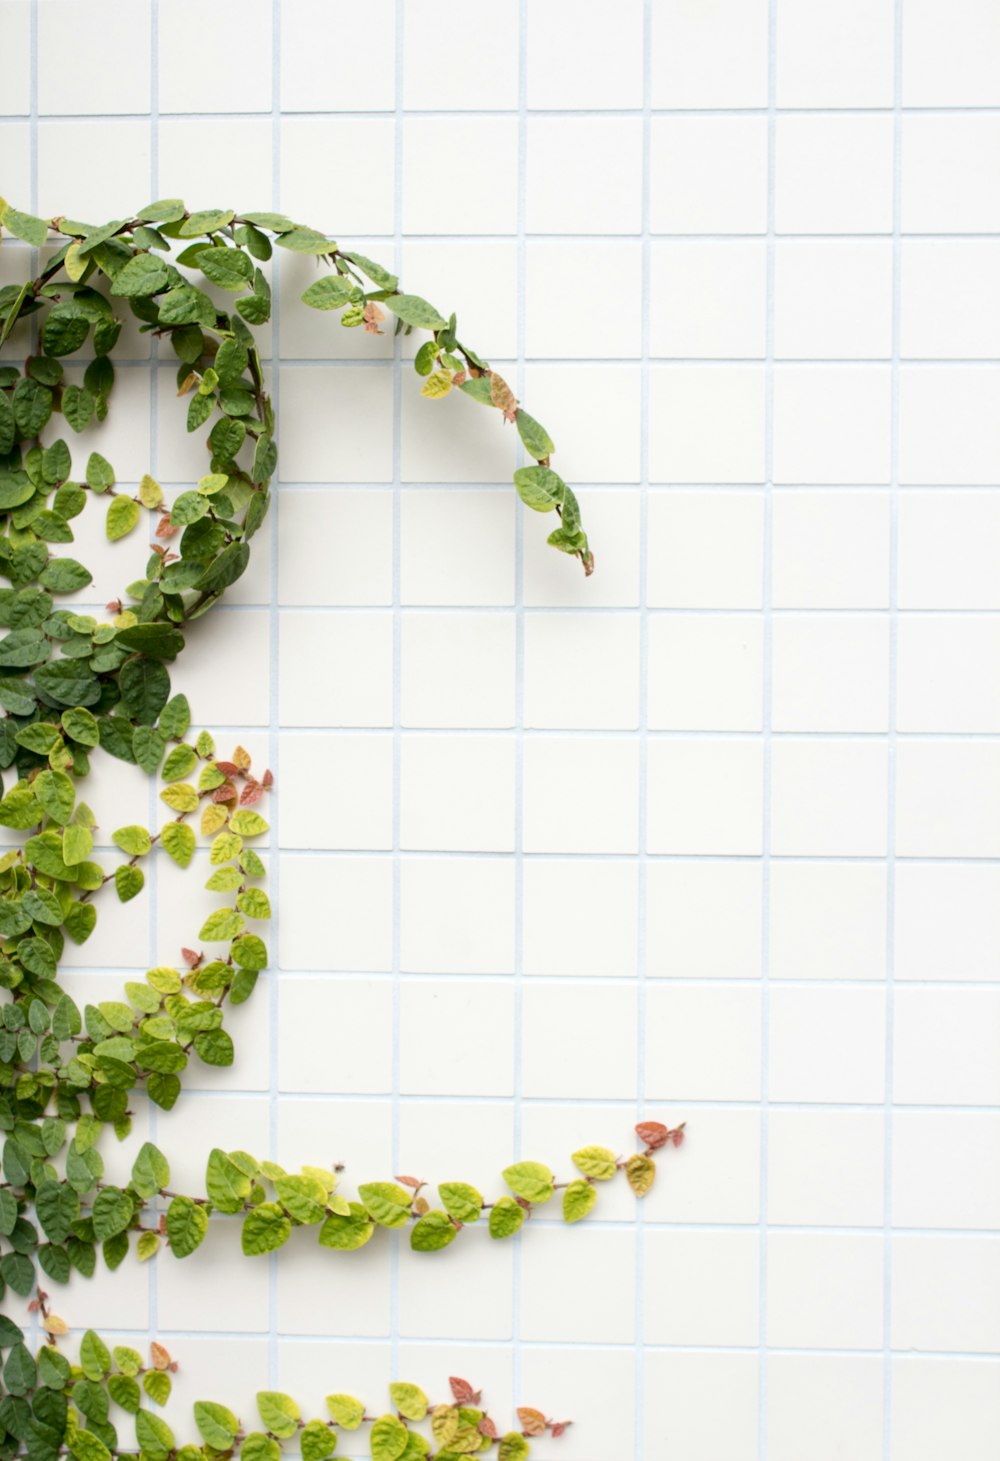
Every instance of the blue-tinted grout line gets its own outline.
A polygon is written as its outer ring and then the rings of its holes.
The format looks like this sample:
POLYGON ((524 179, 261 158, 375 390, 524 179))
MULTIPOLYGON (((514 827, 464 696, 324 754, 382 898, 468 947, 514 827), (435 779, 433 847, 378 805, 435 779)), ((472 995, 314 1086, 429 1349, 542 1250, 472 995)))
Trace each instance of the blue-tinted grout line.
MULTIPOLYGON (((638 758, 636 998, 635 1063, 637 1121, 646 1117, 648 966, 647 922, 648 918, 648 721, 649 617, 648 613, 649 525, 650 327, 651 267, 650 223, 651 219, 652 95, 652 0, 642 0, 643 97, 641 200, 642 239, 641 250, 641 331, 638 596, 639 612, 638 758)), ((634 1447, 635 1461, 642 1461, 646 1453, 646 1370, 644 1353, 646 1281, 645 1267, 646 1217, 644 1201, 636 1200, 634 1223, 634 1447)))
MULTIPOLYGON (((525 507, 518 501, 515 506, 515 543, 514 622, 515 626, 514 709, 515 764, 514 769, 514 967, 512 1063, 513 1099, 513 1148, 516 1159, 523 1157, 523 1113, 522 1108, 524 1016, 524 713, 525 619, 524 612, 524 549, 525 507)), ((527 53, 529 18, 528 0, 519 0, 518 6, 517 263, 516 339, 517 351, 515 387, 518 398, 524 398, 526 378, 527 266, 526 224, 527 212, 527 53)), ((521 1403, 524 1381, 521 1342, 522 1316, 522 1239, 519 1233, 514 1238, 511 1269, 512 1301, 512 1405, 521 1403)), ((518 442, 516 461, 519 467, 526 459, 523 448, 518 442)))
POLYGON ((885 1102, 883 1162, 883 1392, 883 1461, 892 1461, 893 1359, 891 1354, 893 1289, 893 1136, 895 1017, 897 740, 899 657, 898 588, 899 499, 897 489, 900 469, 900 363, 902 260, 901 256, 902 160, 903 0, 894 0, 894 92, 892 212, 893 222, 892 295, 891 310, 892 348, 890 446, 889 630, 887 781, 886 937, 885 1102))
POLYGON ((769 1388, 768 1288, 769 1278, 769 1206, 770 996, 770 929, 773 768, 773 628, 771 610, 773 599, 773 515, 775 380, 774 356, 775 322, 776 101, 778 0, 768 0, 766 326, 765 407, 765 477, 762 572, 762 726, 763 730, 761 860, 762 949, 761 953, 760 1196, 758 1379, 758 1458, 766 1461, 769 1388))
MULTIPOLYGON (((150 200, 158 198, 159 178, 158 110, 159 96, 159 0, 150 1, 150 200)), ((150 893, 148 913, 150 968, 158 964, 160 895, 159 859, 153 857, 147 862, 150 893)), ((159 399, 157 389, 151 389, 149 394, 150 406, 150 475, 158 480, 158 443, 159 399)), ((148 1277, 150 1334, 157 1337, 159 1326, 158 1263, 150 1263, 148 1277)), ((156 830, 162 808, 158 796, 158 777, 153 776, 147 784, 150 830, 156 830)), ((150 1142, 157 1144, 160 1124, 159 1109, 154 1102, 147 1100, 150 1142)), ((152 336, 150 362, 155 382, 160 352, 160 340, 152 336)))
MULTIPOLYGON (((401 604, 401 501, 402 456, 400 427, 402 395, 402 335, 395 335, 393 356, 392 495, 392 807, 392 951, 391 1052, 392 1101, 391 1106, 391 1143, 393 1175, 397 1175, 401 1169, 401 1060, 402 1038, 401 934, 401 885, 402 881, 401 830, 402 746, 401 721, 402 631, 401 604)), ((403 261, 403 184, 405 160, 402 116, 405 49, 404 0, 394 0, 394 92, 395 106, 393 155, 394 237, 393 241, 394 271, 400 275, 403 261)), ((390 1243, 390 1378, 399 1379, 400 1325, 401 1236, 393 1232, 390 1243)), ((387 312, 386 329, 394 328, 395 317, 387 312)))
MULTIPOLYGON (((276 793, 268 798, 268 813, 275 845, 280 842, 280 738, 278 574, 279 570, 281 443, 278 439, 278 462, 272 483, 270 509, 270 593, 268 611, 269 688, 269 762, 275 778, 276 793)), ((280 1123, 280 857, 271 857, 268 867, 272 916, 268 934, 270 964, 265 977, 267 981, 269 1036, 268 1150, 272 1160, 277 1158, 280 1123)), ((280 83, 281 23, 280 0, 272 0, 271 147, 270 183, 273 209, 280 208, 281 176, 281 130, 280 83)), ((268 1259, 268 1362, 269 1384, 277 1386, 280 1369, 278 1332, 279 1316, 279 1255, 273 1252, 268 1259)), ((280 371, 273 371, 270 388, 276 422, 280 422, 280 371)), ((280 358, 280 310, 274 309, 272 316, 272 348, 275 358, 280 358)), ((271 284, 275 300, 279 297, 281 269, 280 250, 274 252, 271 284)))

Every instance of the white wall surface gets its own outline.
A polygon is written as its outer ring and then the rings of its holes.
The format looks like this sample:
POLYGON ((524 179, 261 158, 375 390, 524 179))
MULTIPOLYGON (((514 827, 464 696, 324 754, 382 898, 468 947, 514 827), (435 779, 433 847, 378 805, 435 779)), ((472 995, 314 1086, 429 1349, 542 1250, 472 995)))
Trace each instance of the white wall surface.
MULTIPOLYGON (((487 1184, 516 1151, 558 1165, 587 1140, 625 1149, 639 1114, 690 1125, 645 1205, 619 1193, 578 1229, 535 1220, 519 1245, 494 1246, 477 1230, 434 1259, 379 1241, 352 1258, 317 1251, 306 1233, 272 1264, 242 1260, 226 1227, 189 1263, 127 1268, 58 1298, 70 1322, 162 1338, 181 1361, 180 1400, 206 1389, 192 1372, 210 1363, 214 1393, 252 1417, 252 1391, 270 1382, 309 1399, 360 1386, 379 1405, 390 1372, 440 1393, 450 1372, 482 1382, 499 1413, 517 1399, 578 1421, 536 1455, 574 1461, 987 1461, 1000 1439, 1000 758, 1000 369, 1000 12, 994 0, 375 0, 360 7, 320 0, 1 1, 3 195, 33 212, 121 216, 153 197, 289 211, 401 269, 408 288, 459 314, 464 335, 501 368, 557 441, 556 465, 578 490, 599 565, 593 579, 543 545, 550 522, 519 510, 509 483, 516 435, 466 400, 427 402, 391 347, 296 305, 311 262, 281 259, 272 342, 283 460, 270 541, 232 601, 203 626, 178 677, 200 717, 276 769, 271 875, 279 909, 269 985, 237 1019, 238 1063, 149 1123, 181 1181, 197 1186, 210 1145, 239 1145, 292 1162, 344 1160, 350 1182, 406 1171, 487 1184)), ((153 371, 138 333, 100 446, 125 479, 149 470, 176 487, 204 470, 173 402, 173 363, 153 371)), ((167 870, 88 947, 79 987, 110 992, 128 967, 175 955, 198 927, 198 877, 167 870)), ((102 558, 101 595, 123 583, 122 547, 102 558)))

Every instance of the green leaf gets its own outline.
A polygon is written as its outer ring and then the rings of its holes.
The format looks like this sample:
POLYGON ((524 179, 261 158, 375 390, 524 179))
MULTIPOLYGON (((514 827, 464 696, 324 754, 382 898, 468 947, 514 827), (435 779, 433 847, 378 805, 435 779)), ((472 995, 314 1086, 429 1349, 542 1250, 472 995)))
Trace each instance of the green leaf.
POLYGON ((299 253, 319 256, 333 253, 337 246, 335 241, 329 239, 323 234, 308 228, 296 227, 280 235, 276 240, 279 246, 299 253))
POLYGON ((312 1419, 303 1428, 299 1436, 299 1442, 302 1461, 323 1461, 332 1454, 336 1447, 336 1438, 322 1421, 312 1419))
POLYGON ((147 1141, 141 1147, 133 1163, 130 1184, 134 1191, 142 1198, 150 1198, 169 1184, 170 1170, 168 1161, 155 1145, 147 1141))
POLYGON ((115 485, 115 476, 113 467, 100 453, 92 452, 88 459, 86 470, 86 479, 89 485, 94 491, 103 492, 115 485))
POLYGON ((387 1413, 375 1421, 371 1429, 370 1442, 372 1461, 398 1461, 407 1448, 409 1436, 408 1430, 398 1418, 387 1413))
POLYGON ((566 489, 565 484, 559 475, 547 467, 536 466, 518 469, 514 474, 514 484, 519 495, 524 503, 535 511, 546 512, 554 510, 556 506, 562 503, 566 489))
POLYGON ((330 310, 339 308, 347 303, 356 286, 349 280, 338 274, 332 274, 323 277, 308 287, 301 297, 303 302, 309 306, 318 310, 330 310))
POLYGON ((53 927, 59 927, 63 920, 63 911, 59 900, 53 893, 40 889, 30 889, 24 894, 23 904, 24 910, 36 924, 40 923, 53 927))
POLYGON ((151 838, 147 829, 137 825, 131 825, 117 829, 112 834, 112 842, 129 856, 143 856, 149 853, 151 849, 151 838))
POLYGON ((257 888, 250 888, 237 895, 237 907, 248 917, 260 920, 271 918, 271 907, 267 894, 257 888))
POLYGON ((93 747, 99 745, 99 734, 97 721, 91 712, 81 707, 74 707, 64 711, 61 717, 61 721, 64 732, 72 739, 83 745, 93 747))
POLYGON ((395 290, 398 285, 398 278, 376 262, 357 252, 344 253, 343 257, 356 265, 359 270, 382 289, 387 290, 395 290))
POLYGON ((231 1447, 239 1428, 239 1420, 228 1408, 214 1402, 197 1401, 194 1406, 194 1416, 195 1422, 204 1441, 215 1450, 223 1451, 231 1447))
POLYGON ((425 1418, 428 1410, 428 1398, 420 1387, 404 1382, 390 1383, 390 1396, 397 1411, 408 1419, 419 1422, 425 1418))
POLYGON ((78 433, 83 431, 93 416, 96 404, 93 394, 86 388, 71 384, 65 387, 63 391, 61 405, 64 418, 73 430, 78 433))
POLYGON ((167 1423, 146 1409, 140 1409, 135 1419, 136 1438, 146 1461, 166 1461, 174 1447, 174 1435, 167 1423))
POLYGON ((191 719, 190 706, 185 695, 177 694, 165 706, 160 717, 159 725, 162 733, 167 739, 176 740, 184 736, 190 727, 191 719))
POLYGON ((246 1256, 256 1256, 271 1252, 281 1247, 287 1240, 291 1232, 291 1222, 276 1203, 264 1202, 247 1214, 242 1231, 242 1250, 246 1256))
POLYGON ((92 1330, 88 1330, 81 1341, 79 1361, 85 1376, 92 1381, 101 1381, 111 1368, 111 1354, 102 1339, 92 1330))
POLYGON ((359 1197, 370 1215, 378 1225, 389 1228, 398 1228, 406 1225, 410 1219, 413 1194, 397 1184, 382 1182, 362 1184, 359 1188, 359 1197))
POLYGON ((282 1453, 280 1446, 273 1438, 258 1431, 247 1435, 240 1450, 240 1461, 281 1461, 282 1453))
POLYGON ((597 1180, 609 1180, 615 1176, 617 1165, 615 1154, 608 1147, 593 1145, 580 1149, 572 1154, 572 1159, 577 1168, 586 1175, 597 1180))
POLYGON ((568 1184, 563 1193, 563 1216, 566 1223, 575 1223, 586 1217, 594 1207, 597 1196, 595 1187, 589 1182, 579 1179, 568 1184))
POLYGON ((244 930, 244 918, 234 909, 222 908, 215 911, 205 920, 199 933, 199 938, 208 941, 228 941, 236 937, 244 930))
POLYGON ((291 1438, 296 1432, 301 1412, 297 1403, 288 1395, 280 1392, 262 1391, 257 1394, 257 1403, 261 1421, 265 1428, 275 1436, 282 1439, 291 1438))
POLYGON ((31 378, 20 379, 10 400, 15 421, 22 438, 27 439, 38 436, 50 418, 53 410, 53 393, 48 387, 31 378))
POLYGON ((142 297, 152 295, 165 287, 169 277, 168 266, 164 260, 148 253, 137 253, 114 276, 111 286, 111 293, 118 296, 131 297, 142 297))
POLYGON ((128 716, 142 724, 153 725, 170 695, 169 673, 159 661, 141 657, 128 661, 122 666, 119 676, 119 687, 121 692, 123 709, 128 716))
POLYGON ((48 221, 5 205, 0 212, 0 222, 2 226, 19 238, 35 247, 40 247, 45 244, 48 236, 48 221))
POLYGON ((171 1394, 172 1384, 169 1374, 156 1370, 147 1370, 142 1376, 142 1386, 145 1391, 156 1404, 162 1405, 166 1404, 171 1394))
POLYGON ((109 541, 117 541, 129 534, 138 524, 140 517, 140 506, 134 499, 121 495, 112 498, 108 506, 106 518, 106 535, 109 541))
POLYGON ((529 1455, 529 1444, 520 1433, 511 1431, 501 1438, 498 1453, 497 1461, 524 1461, 529 1455))
POLYGON ((489 1231, 492 1239, 503 1239, 511 1236, 519 1230, 525 1219, 525 1211, 517 1201, 511 1197, 503 1196, 494 1203, 489 1215, 489 1231))
POLYGON ((71 817, 75 799, 75 789, 71 778, 63 772, 47 770, 40 772, 31 785, 32 791, 48 816, 59 825, 64 825, 71 817))
POLYGON ((550 1169, 543 1164, 529 1161, 523 1161, 507 1167, 503 1172, 503 1179, 515 1194, 533 1203, 545 1203, 552 1197, 554 1189, 554 1178, 550 1169))
POLYGON ((161 731, 154 726, 143 725, 135 727, 132 737, 132 750, 136 763, 149 775, 155 775, 159 768, 164 752, 166 743, 165 738, 161 731))
POLYGON ((83 1429, 67 1433, 66 1444, 77 1461, 111 1461, 111 1453, 101 1440, 95 1434, 83 1429))
POLYGON ((278 1178, 275 1183, 275 1190, 278 1199, 289 1215, 302 1224, 313 1224, 322 1221, 326 1214, 326 1191, 318 1180, 302 1175, 293 1175, 278 1178))
POLYGON ((206 1177, 206 1191, 215 1208, 222 1212, 232 1214, 240 1211, 251 1193, 251 1180, 221 1149, 213 1148, 208 1159, 206 1177))
POLYGON ((439 1194, 443 1204, 449 1215, 457 1221, 464 1224, 472 1223, 478 1220, 481 1215, 483 1200, 482 1194, 472 1185, 460 1182, 439 1184, 439 1194))
POLYGON ((420 1217, 411 1230, 410 1245, 413 1250, 419 1252, 433 1252, 447 1247, 457 1237, 457 1230, 447 1213, 441 1210, 431 1210, 420 1217))
POLYGON ((194 1252, 204 1239, 208 1225, 208 1217, 204 1209, 188 1197, 179 1196, 172 1199, 167 1211, 167 1238, 175 1257, 184 1258, 194 1252))
POLYGON ((96 1197, 92 1211, 92 1218, 95 1237, 100 1243, 126 1230, 133 1218, 134 1208, 132 1200, 125 1192, 110 1185, 101 1190, 96 1197))
POLYGON ((269 825, 265 819, 257 813, 247 808, 242 808, 233 813, 229 823, 230 831, 241 837, 254 837, 262 835, 269 830, 269 825))
POLYGON ((232 292, 237 292, 245 287, 253 277, 254 267, 250 257, 239 249, 218 245, 199 252, 197 262, 200 269, 213 284, 232 292))
POLYGON ((37 1377, 37 1368, 34 1358, 23 1343, 19 1343, 11 1349, 3 1369, 3 1380, 10 1395, 21 1396, 34 1388, 37 1377))
MULTIPOLYGON (((172 660, 184 649, 185 640, 180 631, 171 625, 157 622, 136 624, 118 631, 116 638, 117 643, 132 652, 138 652, 153 660, 172 660)), ((125 501, 129 499, 115 498, 116 502, 125 501)))
POLYGON ((447 322, 432 305, 418 296, 403 294, 391 294, 383 301, 386 307, 407 325, 436 331, 446 328, 447 322))
POLYGON ((215 232, 232 222, 234 215, 233 210, 202 210, 191 214, 179 227, 178 232, 181 237, 194 237, 215 232))
POLYGON ((345 1430, 352 1431, 358 1428, 362 1422, 365 1410, 363 1403, 354 1397, 343 1393, 334 1393, 326 1397, 326 1403, 332 1419, 345 1430))
POLYGON ((318 1241, 321 1246, 340 1251, 354 1251, 368 1242, 374 1231, 374 1226, 366 1209, 359 1204, 351 1202, 349 1206, 350 1210, 347 1215, 332 1213, 327 1217, 319 1232, 318 1241))
POLYGON ((527 452, 537 460, 551 455, 555 449, 553 442, 544 428, 522 408, 519 408, 515 419, 518 432, 527 452))
POLYGON ((191 828, 182 823, 170 822, 163 827, 161 834, 161 842, 167 853, 177 865, 183 868, 190 864, 196 848, 196 838, 191 828))

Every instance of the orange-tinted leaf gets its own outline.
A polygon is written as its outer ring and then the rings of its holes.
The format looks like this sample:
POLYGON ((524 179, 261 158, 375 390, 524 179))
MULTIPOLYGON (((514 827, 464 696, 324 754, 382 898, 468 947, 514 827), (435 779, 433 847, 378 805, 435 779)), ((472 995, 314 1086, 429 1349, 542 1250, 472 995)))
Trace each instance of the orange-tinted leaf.
POLYGON ((517 400, 508 384, 495 370, 490 376, 491 390, 491 398, 494 406, 501 410, 506 420, 510 422, 515 421, 517 410, 517 400))
POLYGON ((517 1412, 523 1434, 527 1436, 537 1436, 543 1434, 547 1427, 546 1419, 543 1413, 531 1407, 518 1407, 517 1412))

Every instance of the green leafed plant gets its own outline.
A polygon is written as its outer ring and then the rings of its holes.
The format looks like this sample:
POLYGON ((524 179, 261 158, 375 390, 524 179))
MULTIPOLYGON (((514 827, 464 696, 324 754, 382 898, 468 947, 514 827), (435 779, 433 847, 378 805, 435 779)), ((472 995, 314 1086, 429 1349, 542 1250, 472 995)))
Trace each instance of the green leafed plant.
POLYGON ((652 1186, 655 1149, 682 1140, 682 1127, 639 1126, 643 1149, 623 1159, 602 1146, 575 1152, 576 1176, 564 1183, 538 1162, 516 1162, 503 1173, 508 1191, 489 1201, 463 1180, 441 1182, 434 1207, 413 1177, 365 1183, 350 1198, 337 1191, 339 1174, 317 1166, 290 1172, 242 1152, 211 1152, 203 1195, 174 1192, 167 1155, 146 1142, 124 1184, 106 1180, 102 1143, 128 1135, 138 1099, 171 1110, 192 1062, 226 1068, 236 1058, 226 1013, 250 998, 267 961, 266 806, 273 779, 239 746, 225 760, 206 731, 192 735, 189 702, 172 688, 171 669, 185 647, 188 624, 205 614, 245 572, 268 507, 277 460, 276 423, 255 332, 271 315, 271 290, 262 268, 275 248, 311 255, 324 271, 302 296, 308 306, 339 316, 340 326, 378 334, 390 314, 397 333, 427 332, 413 363, 431 400, 459 391, 513 422, 532 465, 516 471, 513 484, 525 505, 560 519, 548 542, 594 568, 576 497, 551 466, 552 440, 488 363, 458 337, 456 318, 407 293, 384 267, 279 214, 189 211, 176 199, 97 227, 65 218, 37 219, 0 201, 0 231, 46 252, 40 273, 27 284, 0 286, 0 344, 18 345, 18 362, 0 365, 0 653, 0 825, 17 835, 0 856, 0 1300, 22 1298, 40 1315, 50 1343, 32 1355, 19 1322, 1 1314, 0 1461, 24 1450, 35 1461, 107 1461, 123 1449, 108 1418, 108 1399, 133 1415, 142 1461, 183 1461, 237 1452, 248 1461, 279 1461, 282 1442, 296 1442, 304 1461, 324 1461, 336 1444, 335 1431, 370 1423, 372 1461, 409 1461, 431 1453, 443 1460, 496 1446, 499 1461, 521 1461, 530 1435, 564 1427, 525 1409, 520 1430, 499 1434, 466 1382, 454 1381, 452 1403, 432 1407, 415 1385, 393 1386, 394 1413, 372 1418, 349 1396, 330 1396, 328 1418, 304 1421, 288 1396, 260 1396, 260 1429, 247 1431, 225 1406, 206 1401, 195 1410, 205 1449, 176 1447, 171 1430, 143 1401, 168 1398, 172 1363, 156 1345, 152 1366, 88 1333, 75 1366, 56 1347, 67 1326, 49 1308, 36 1271, 55 1283, 136 1257, 148 1261, 165 1245, 179 1259, 197 1251, 214 1219, 239 1221, 245 1254, 270 1254, 300 1227, 315 1227, 320 1246, 349 1252, 370 1241, 377 1228, 408 1229, 412 1248, 434 1253, 476 1223, 497 1239, 509 1237, 558 1192, 568 1224, 588 1215, 600 1183, 621 1173, 640 1197, 652 1186), (75 468, 67 438, 107 418, 116 379, 112 356, 126 318, 173 349, 188 432, 204 434, 207 471, 170 503, 151 474, 131 484, 96 450, 75 468), (163 853, 182 869, 191 866, 200 838, 210 867, 206 886, 219 900, 178 960, 125 983, 120 998, 77 1005, 59 981, 66 942, 85 944, 112 890, 122 903, 143 895, 148 864, 163 853), (71 553, 74 520, 98 497, 108 542, 151 538, 144 566, 100 616, 77 612, 72 598, 93 583, 91 571, 71 553), (160 815, 151 825, 102 826, 80 792, 99 753, 160 778, 160 815), (67 380, 63 359, 90 352, 80 380, 67 380), (427 1419, 431 1441, 412 1427, 427 1419))

